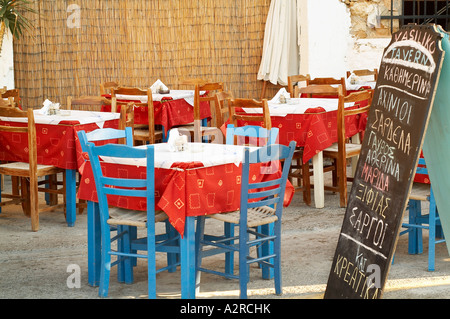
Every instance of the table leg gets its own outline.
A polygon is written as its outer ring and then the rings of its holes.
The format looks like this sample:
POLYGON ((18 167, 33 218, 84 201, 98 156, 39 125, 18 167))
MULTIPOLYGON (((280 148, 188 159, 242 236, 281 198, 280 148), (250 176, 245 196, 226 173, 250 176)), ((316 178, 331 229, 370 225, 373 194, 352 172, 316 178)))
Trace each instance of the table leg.
POLYGON ((314 193, 314 199, 316 208, 323 208, 324 206, 324 185, 323 162, 323 153, 319 152, 312 158, 313 168, 314 193))
POLYGON ((101 254, 101 234, 99 212, 99 207, 97 202, 87 201, 87 222, 88 230, 87 228, 88 256, 88 284, 95 287, 99 285, 100 276, 101 254))
POLYGON ((181 259, 181 299, 195 299, 195 280, 196 282, 195 273, 195 217, 187 217, 186 220, 184 236, 180 241, 181 259))
POLYGON ((75 225, 76 217, 76 170, 72 169, 65 169, 66 179, 66 220, 69 227, 73 227, 75 225))

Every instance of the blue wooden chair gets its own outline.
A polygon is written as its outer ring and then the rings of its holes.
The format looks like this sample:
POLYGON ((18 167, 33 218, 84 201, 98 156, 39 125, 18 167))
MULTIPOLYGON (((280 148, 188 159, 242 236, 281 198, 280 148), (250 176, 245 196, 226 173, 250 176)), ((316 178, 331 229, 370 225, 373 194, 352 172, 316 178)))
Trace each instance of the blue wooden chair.
MULTIPOLYGON (((403 223, 401 227, 407 228, 399 233, 402 235, 408 233, 408 254, 419 254, 423 253, 423 245, 422 230, 427 228, 429 232, 428 247, 428 271, 435 271, 435 245, 439 243, 445 242, 441 224, 436 204, 433 194, 432 186, 428 184, 418 183, 414 183, 409 198, 408 206, 409 218, 408 223, 403 223), (429 214, 422 214, 422 202, 429 202, 429 214)), ((419 164, 416 170, 416 174, 428 174, 426 163, 424 158, 419 158, 419 164)))
MULTIPOLYGON (((269 130, 260 126, 248 125, 240 127, 236 127, 232 124, 227 125, 226 138, 226 144, 233 145, 242 142, 246 143, 249 145, 258 146, 258 144, 266 145, 277 144, 279 129, 277 128, 272 128, 269 130)), ((232 274, 234 270, 234 252, 226 252, 226 273, 232 274)), ((224 226, 225 236, 230 237, 234 237, 234 228, 236 225, 225 222, 224 226)), ((271 248, 266 245, 264 246, 260 246, 258 252, 261 255, 270 250, 271 248)), ((270 271, 266 268, 263 269, 263 277, 269 279, 272 275, 270 271)), ((262 231, 261 226, 257 231, 262 231)), ((271 226, 267 226, 267 231, 271 226)))
MULTIPOLYGON (((152 145, 142 148, 133 148, 128 145, 110 144, 96 147, 92 142, 88 142, 83 144, 88 153, 94 176, 99 204, 102 246, 99 296, 106 297, 108 293, 110 272, 111 266, 119 265, 119 272, 123 272, 124 282, 133 283, 133 264, 136 258, 146 258, 148 262, 148 288, 149 298, 156 298, 156 273, 166 270, 172 271, 179 263, 170 263, 165 267, 156 270, 155 252, 159 251, 167 253, 173 256, 179 254, 179 236, 174 230, 157 236, 155 230, 155 223, 167 221, 167 215, 161 211, 155 211, 154 191, 154 150, 152 145), (100 156, 112 156, 116 158, 146 158, 146 179, 117 178, 105 176, 100 163, 100 156), (147 198, 147 211, 136 211, 110 206, 108 199, 109 195, 143 198, 147 198), (147 229, 146 237, 137 239, 135 227, 142 227, 147 229), (117 240, 117 250, 112 250, 111 243, 117 240), (117 231, 117 235, 111 238, 111 228, 117 231), (111 256, 117 256, 117 260, 111 263, 111 256), (137 254, 142 250, 146 251, 146 254, 137 254)), ((81 142, 87 142, 90 138, 95 139, 94 135, 100 135, 108 132, 103 130, 86 134, 83 130, 78 133, 81 142)), ((125 135, 131 134, 130 128, 125 128, 125 135)))
POLYGON ((243 159, 240 210, 233 212, 209 215, 209 217, 231 224, 239 225, 239 236, 228 237, 224 236, 219 237, 215 240, 204 237, 205 219, 204 215, 198 218, 197 231, 197 277, 201 271, 219 275, 229 278, 238 278, 240 283, 240 298, 247 298, 247 284, 249 280, 249 265, 254 262, 273 268, 276 294, 282 294, 281 277, 281 263, 280 259, 281 243, 281 224, 284 194, 291 161, 296 144, 293 140, 289 146, 279 145, 270 145, 251 152, 247 148, 243 159), (206 246, 211 246, 224 251, 239 252, 239 276, 202 267, 202 259, 210 255, 209 250, 202 250, 206 246), (281 177, 270 181, 258 182, 253 182, 249 173, 251 164, 268 162, 285 160, 281 177), (250 247, 261 245, 268 242, 272 243, 274 248, 273 254, 259 256, 253 259, 249 254, 250 247), (269 234, 262 232, 258 232, 258 227, 274 223, 273 232, 269 234), (240 240, 238 244, 234 244, 236 240, 240 240))

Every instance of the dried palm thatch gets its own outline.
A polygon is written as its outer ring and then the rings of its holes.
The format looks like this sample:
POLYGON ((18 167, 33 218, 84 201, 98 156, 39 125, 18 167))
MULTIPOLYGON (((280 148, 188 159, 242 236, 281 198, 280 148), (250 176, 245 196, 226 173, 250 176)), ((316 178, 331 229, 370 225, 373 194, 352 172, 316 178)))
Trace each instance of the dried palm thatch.
POLYGON ((32 26, 29 21, 24 15, 25 12, 32 13, 36 13, 30 6, 31 2, 27 0, 0 0, 0 53, 1 51, 4 37, 7 30, 9 30, 14 37, 18 39, 22 36, 24 31, 29 30, 33 27, 32 26))
POLYGON ((99 95, 99 83, 113 80, 125 85, 147 87, 160 78, 170 89, 186 89, 178 84, 185 78, 198 78, 223 82, 237 97, 256 98, 260 95, 262 83, 256 79, 261 58, 265 26, 270 0, 253 1, 247 0, 202 0, 198 1, 178 0, 78 0, 78 7, 67 9, 67 1, 48 0, 34 2, 34 8, 40 13, 32 22, 36 27, 35 32, 15 43, 15 81, 23 96, 23 104, 30 107, 40 107, 45 98, 64 104, 67 96, 99 95))

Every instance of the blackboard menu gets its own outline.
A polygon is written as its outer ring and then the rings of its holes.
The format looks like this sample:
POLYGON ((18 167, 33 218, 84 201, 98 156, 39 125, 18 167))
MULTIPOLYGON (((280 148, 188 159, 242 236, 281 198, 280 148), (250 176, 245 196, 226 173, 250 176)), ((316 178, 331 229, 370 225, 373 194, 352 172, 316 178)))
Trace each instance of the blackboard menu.
POLYGON ((398 234, 424 137, 439 76, 443 55, 440 43, 441 36, 434 25, 418 26, 408 24, 392 35, 392 39, 383 54, 360 155, 343 222, 325 293, 325 298, 337 298, 374 299, 381 298, 397 240, 398 234))

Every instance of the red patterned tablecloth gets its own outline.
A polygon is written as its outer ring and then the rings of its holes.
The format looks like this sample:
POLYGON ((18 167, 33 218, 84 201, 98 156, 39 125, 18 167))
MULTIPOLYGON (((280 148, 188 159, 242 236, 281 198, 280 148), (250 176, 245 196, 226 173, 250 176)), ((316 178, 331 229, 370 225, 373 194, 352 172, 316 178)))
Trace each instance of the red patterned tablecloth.
MULTIPOLYGON (((184 125, 194 122, 193 113, 193 106, 188 103, 185 99, 174 99, 167 97, 159 101, 153 101, 154 108, 155 124, 163 126, 166 132, 175 126, 184 125)), ((148 118, 147 107, 141 106, 135 107, 134 120, 134 124, 148 124, 148 118)), ((200 116, 202 119, 207 118, 211 118, 211 110, 208 102, 200 102, 200 116)), ((102 106, 102 112, 111 112, 111 106, 102 106)), ((116 110, 120 113, 120 104, 116 110)), ((131 102, 133 101, 120 100, 123 102, 131 102)), ((110 98, 110 95, 104 95, 105 97, 110 98)))
MULTIPOLYGON (((169 217, 169 221, 182 235, 184 234, 185 220, 186 216, 195 216, 233 211, 239 209, 240 203, 241 171, 241 165, 238 166, 234 163, 203 168, 201 163, 176 163, 172 166, 178 169, 169 169, 155 168, 155 200, 156 208, 164 211, 169 217)), ((106 176, 126 176, 130 178, 142 178, 145 174, 145 167, 107 163, 101 163, 106 176)), ((78 197, 90 201, 97 201, 94 178, 90 164, 86 162, 83 170, 79 188, 78 197)), ((111 197, 112 205, 124 208, 139 210, 146 210, 146 199, 137 200, 124 197, 111 197)), ((255 181, 268 180, 279 176, 279 172, 271 175, 261 173, 261 165, 253 165, 251 169, 251 175, 255 181)), ((292 185, 288 183, 285 196, 285 206, 289 205, 294 192, 292 185)))
MULTIPOLYGON (((330 146, 337 141, 337 110, 327 112, 321 107, 309 108, 304 114, 288 114, 285 116, 271 116, 272 127, 279 128, 279 144, 288 145, 290 141, 296 141, 298 147, 304 147, 303 160, 308 161, 315 155, 330 146)), ((350 137, 360 132, 364 132, 367 121, 367 114, 346 117, 346 136, 350 137)), ((261 125, 261 123, 254 123, 246 121, 242 121, 237 125, 261 125)))
MULTIPOLYGON (((88 132, 100 127, 95 123, 90 123, 82 124, 78 121, 70 120, 65 120, 58 123, 36 124, 37 148, 38 152, 37 157, 38 164, 47 165, 51 165, 65 169, 78 169, 84 160, 82 156, 80 143, 75 142, 78 140, 77 136, 77 132, 81 130, 88 132)), ((5 161, 17 161, 28 162, 29 157, 28 152, 28 135, 25 133, 14 133, 2 132, 0 135, 0 160, 5 161)), ((119 120, 108 120, 104 122, 103 127, 108 127, 117 128, 119 120)), ((26 126, 28 124, 0 120, 0 125, 26 126)))

